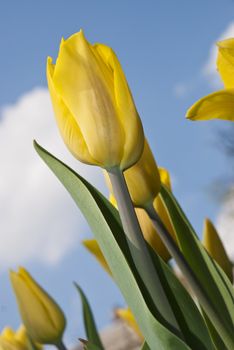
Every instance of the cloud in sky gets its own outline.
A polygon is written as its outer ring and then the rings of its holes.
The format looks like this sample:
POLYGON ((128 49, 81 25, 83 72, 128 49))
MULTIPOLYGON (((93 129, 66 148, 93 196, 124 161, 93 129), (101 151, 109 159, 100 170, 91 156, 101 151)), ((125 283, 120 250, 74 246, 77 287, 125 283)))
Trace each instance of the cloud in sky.
POLYGON ((186 97, 193 91, 198 88, 204 79, 208 82, 211 87, 215 89, 220 89, 224 86, 217 71, 216 64, 217 54, 218 50, 217 49, 216 42, 232 37, 234 37, 234 21, 228 24, 225 30, 221 33, 219 37, 215 39, 210 48, 209 51, 208 57, 201 69, 201 74, 196 78, 188 82, 178 82, 173 88, 173 92, 174 96, 178 98, 182 98, 186 97))
POLYGON ((38 156, 32 146, 32 138, 37 139, 43 146, 70 165, 82 175, 99 188, 104 188, 102 176, 100 169, 82 164, 72 158, 61 140, 55 122, 47 88, 36 88, 24 95, 14 104, 1 109, 0 124, 0 157, 1 165, 0 188, 0 236, 1 240, 0 251, 0 268, 4 269, 16 264, 22 264, 28 261, 38 261, 48 264, 56 264, 79 240, 79 233, 87 232, 87 226, 79 211, 63 187, 38 156))
POLYGON ((216 42, 232 37, 234 37, 234 22, 231 22, 215 41, 211 46, 208 58, 202 69, 202 72, 204 76, 214 88, 219 88, 223 86, 223 85, 220 78, 216 68, 216 64, 217 54, 218 50, 217 49, 216 42))
POLYGON ((234 226, 234 207, 233 196, 234 192, 232 190, 232 195, 228 196, 228 197, 225 203, 224 203, 220 212, 217 219, 217 228, 225 247, 228 254, 230 258, 234 261, 234 234, 233 230, 234 226))

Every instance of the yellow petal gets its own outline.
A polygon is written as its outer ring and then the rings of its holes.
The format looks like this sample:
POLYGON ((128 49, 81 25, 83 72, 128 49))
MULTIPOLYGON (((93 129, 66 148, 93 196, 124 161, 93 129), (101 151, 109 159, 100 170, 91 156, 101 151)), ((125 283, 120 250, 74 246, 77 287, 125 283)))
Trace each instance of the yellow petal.
POLYGON ((154 250, 160 255, 163 260, 167 262, 171 257, 170 254, 159 236, 152 223, 151 220, 145 210, 141 208, 136 208, 135 210, 145 239, 154 250))
POLYGON ((171 181, 169 172, 165 168, 159 167, 158 167, 161 183, 165 185, 169 190, 172 190, 171 185, 171 181))
POLYGON ((137 207, 143 207, 154 199, 157 195, 160 189, 160 176, 158 170, 157 165, 151 150, 148 143, 146 139, 145 140, 144 149, 141 157, 139 161, 135 165, 124 172, 124 176, 126 180, 130 195, 134 205, 137 207))
POLYGON ((230 88, 234 88, 234 39, 228 39, 218 42, 217 44, 219 51, 218 50, 217 64, 217 68, 220 74, 225 86, 225 88, 229 89, 230 88))
POLYGON ((108 65, 113 73, 113 84, 114 94, 117 112, 117 114, 123 128, 125 137, 124 146, 124 152, 121 163, 121 168, 125 169, 127 163, 127 168, 134 164, 139 158, 143 150, 144 144, 144 134, 142 125, 130 90, 124 73, 122 69, 121 65, 116 55, 113 50, 109 47, 105 45, 101 44, 95 44, 94 47, 102 58, 104 63, 108 65))
POLYGON ((99 246, 97 241, 95 239, 91 239, 89 240, 84 240, 82 241, 83 245, 87 248, 90 253, 93 254, 98 261, 101 265, 106 271, 108 273, 111 275, 112 275, 111 271, 110 270, 106 260, 99 246))
POLYGON ((96 55, 92 47, 85 38, 82 32, 75 34, 62 43, 56 63, 53 78, 53 82, 56 89, 78 124, 91 156, 98 162, 107 166, 112 166, 120 164, 123 154, 124 138, 124 134, 122 126, 119 121, 116 113, 115 101, 113 87, 113 78, 110 69, 103 62, 103 60, 96 55))
POLYGON ((234 89, 230 89, 226 90, 222 90, 211 94, 197 101, 187 112, 187 119, 196 120, 222 119, 232 121, 234 121, 234 89))
POLYGON ((48 86, 53 106, 55 113, 57 123, 62 137, 65 143, 71 152, 76 158, 85 163, 89 164, 93 164, 100 165, 97 161, 93 159, 89 153, 87 146, 76 121, 62 99, 57 93, 55 89, 53 81, 54 67, 52 63, 52 59, 48 56, 47 65, 47 74, 48 86))
POLYGON ((115 310, 116 316, 120 318, 125 322, 126 322, 128 326, 134 330, 139 337, 143 340, 143 336, 137 323, 132 313, 129 308, 120 308, 115 310))
POLYGON ((60 340, 64 330, 66 322, 63 314, 60 308, 56 303, 37 283, 25 269, 20 268, 18 273, 12 272, 10 274, 12 284, 17 300, 18 305, 23 322, 29 334, 34 341, 42 344, 46 343, 49 344, 53 344, 59 340, 60 340))
POLYGON ((206 219, 204 224, 203 237, 203 244, 206 249, 213 259, 217 260, 216 261, 222 268, 232 283, 233 279, 232 264, 229 259, 221 240, 217 231, 212 223, 209 219, 206 219))

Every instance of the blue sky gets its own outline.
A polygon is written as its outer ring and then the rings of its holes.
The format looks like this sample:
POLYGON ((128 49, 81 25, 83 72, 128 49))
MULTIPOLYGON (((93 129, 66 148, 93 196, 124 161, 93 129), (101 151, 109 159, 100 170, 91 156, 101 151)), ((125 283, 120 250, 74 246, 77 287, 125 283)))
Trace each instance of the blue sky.
POLYGON ((21 264, 27 267, 33 274, 61 304, 70 320, 66 337, 68 342, 74 343, 83 333, 79 300, 71 282, 76 281, 84 288, 94 309, 99 327, 106 325, 111 319, 111 309, 117 305, 123 305, 123 301, 115 285, 81 246, 80 239, 91 232, 69 197, 33 152, 30 140, 36 138, 46 147, 67 161, 106 193, 99 169, 78 165, 69 155, 59 138, 46 90, 45 64, 47 55, 56 58, 61 37, 67 37, 82 28, 90 42, 102 42, 112 47, 121 61, 135 99, 146 133, 159 165, 168 168, 172 175, 174 191, 199 234, 202 229, 203 219, 207 216, 216 221, 220 208, 208 190, 213 182, 228 172, 228 163, 219 148, 217 136, 219 130, 227 127, 228 123, 224 121, 193 123, 184 118, 186 110, 196 99, 220 87, 216 80, 211 51, 215 41, 224 33, 232 31, 234 20, 234 2, 230 0, 164 1, 82 1, 8 1, 1 3, 0 14, 1 47, 0 64, 1 89, 0 100, 0 154, 3 171, 0 187, 0 196, 4 199, 0 208, 0 227, 2 247, 0 251, 0 278, 1 288, 0 311, 0 329, 6 324, 17 327, 19 321, 14 300, 8 280, 7 270, 21 264))

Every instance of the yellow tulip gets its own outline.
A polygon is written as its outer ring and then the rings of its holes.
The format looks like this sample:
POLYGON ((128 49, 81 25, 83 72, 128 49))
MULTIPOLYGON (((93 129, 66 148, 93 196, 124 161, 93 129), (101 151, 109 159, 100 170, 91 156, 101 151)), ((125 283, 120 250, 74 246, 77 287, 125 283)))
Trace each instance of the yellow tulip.
MULTIPOLYGON (((141 208, 135 208, 136 214, 143 234, 145 239, 148 243, 161 257, 164 261, 168 261, 171 257, 166 247, 162 241, 153 225, 151 220, 145 210, 141 208)), ((165 207, 160 197, 158 195, 154 201, 154 205, 162 221, 168 230, 171 235, 175 238, 175 234, 169 216, 165 207)), ((166 185, 170 190, 171 188, 170 177, 169 173, 166 169, 162 168, 158 168, 161 182, 166 185)), ((110 193, 109 199, 112 204, 117 208, 117 203, 114 194, 110 193)), ((109 182, 108 186, 111 191, 110 183, 109 182)), ((108 184, 108 174, 106 178, 108 184)))
POLYGON ((16 297, 21 317, 29 335, 32 340, 41 344, 56 344, 60 343, 65 327, 66 323, 64 315, 57 303, 46 293, 24 268, 20 268, 18 273, 11 271, 10 274, 11 281, 16 297))
POLYGON ((156 252, 156 253, 160 255, 163 260, 167 261, 169 260, 171 256, 166 247, 157 233, 157 232, 153 225, 151 220, 145 210, 141 208, 135 208, 135 209, 140 226, 145 239, 148 243, 156 252))
POLYGON ((124 176, 128 187, 131 198, 135 207, 143 207, 150 202, 156 197, 160 190, 160 177, 156 162, 153 155, 148 143, 145 138, 144 149, 142 155, 138 162, 135 165, 124 172, 124 176))
POLYGON ((97 241, 94 239, 90 239, 88 240, 83 240, 82 242, 83 244, 90 253, 93 254, 98 261, 101 265, 106 271, 107 272, 111 275, 113 275, 112 274, 105 258, 99 246, 97 241))
MULTIPOLYGON (((4 329, 0 335, 0 350, 31 350, 31 346, 27 334, 26 330, 24 326, 22 326, 15 332, 9 327, 4 328, 4 329)), ((37 350, 42 349, 42 347, 34 344, 34 346, 37 350)))
MULTIPOLYGON (((166 208, 160 196, 157 196, 154 201, 153 204, 153 205, 155 209, 168 231, 175 240, 176 240, 176 234, 173 227, 170 217, 166 208)), ((159 168, 160 179, 162 184, 163 184, 170 190, 172 190, 171 185, 170 175, 168 171, 164 168, 159 168)))
POLYGON ((91 45, 86 39, 82 30, 67 39, 61 41, 58 57, 55 64, 52 63, 52 58, 48 57, 47 68, 47 76, 49 89, 59 129, 65 143, 76 158, 85 163, 96 165, 109 169, 118 166, 123 170, 133 165, 140 157, 143 150, 144 136, 142 125, 123 71, 117 57, 111 48, 102 44, 91 45))
POLYGON ((215 259, 218 264, 219 264, 226 274, 231 281, 232 283, 233 279, 232 264, 228 257, 228 256, 221 240, 217 231, 212 223, 209 219, 206 219, 204 223, 203 236, 203 244, 206 249, 213 259, 215 259))
POLYGON ((134 317, 130 309, 128 308, 118 308, 120 309, 116 309, 115 312, 116 316, 121 319, 138 335, 141 340, 145 339, 144 338, 134 317))
POLYGON ((202 98, 195 103, 187 112, 186 118, 193 120, 197 120, 222 119, 234 121, 234 39, 228 39, 217 43, 218 49, 217 67, 222 79, 224 83, 225 89, 212 93, 207 96, 202 98))

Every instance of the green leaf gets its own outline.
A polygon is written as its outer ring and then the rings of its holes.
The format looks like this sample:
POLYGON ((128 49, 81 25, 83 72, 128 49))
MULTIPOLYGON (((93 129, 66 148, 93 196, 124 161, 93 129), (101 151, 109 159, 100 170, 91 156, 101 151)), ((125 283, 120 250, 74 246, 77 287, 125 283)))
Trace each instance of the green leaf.
POLYGON ((141 348, 141 350, 150 350, 150 349, 146 342, 144 342, 141 348))
MULTIPOLYGON (((179 205, 172 193, 163 186, 162 186, 160 194, 169 214, 176 232, 178 242, 183 253, 183 254, 191 267, 204 290, 208 295, 217 316, 224 327, 224 331, 216 322, 214 325, 226 344, 230 350, 233 350, 234 342, 234 300, 233 287, 223 271, 218 266, 208 254, 203 247, 191 225, 179 205)), ((214 323, 214 318, 210 320, 214 323)))
POLYGON ((179 350, 191 349, 186 344, 157 320, 153 314, 154 305, 149 306, 146 302, 146 295, 142 296, 143 284, 140 290, 140 278, 137 280, 137 271, 134 271, 134 264, 132 263, 124 233, 120 224, 118 213, 105 197, 84 179, 63 163, 50 154, 35 142, 35 148, 41 157, 67 189, 87 220, 96 238, 113 274, 114 278, 120 289, 126 301, 133 313, 148 344, 151 349, 170 350, 168 349, 179 350))
POLYGON ((80 287, 75 283, 74 284, 80 295, 82 303, 83 311, 83 317, 86 334, 88 341, 96 345, 102 350, 104 350, 101 340, 98 333, 93 315, 93 314, 88 301, 84 293, 80 287))

